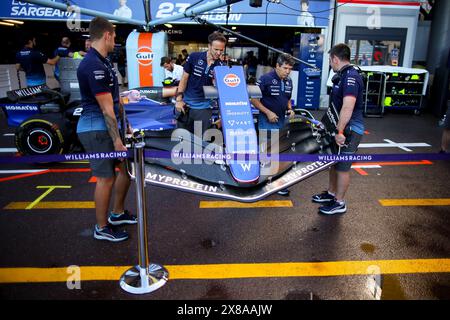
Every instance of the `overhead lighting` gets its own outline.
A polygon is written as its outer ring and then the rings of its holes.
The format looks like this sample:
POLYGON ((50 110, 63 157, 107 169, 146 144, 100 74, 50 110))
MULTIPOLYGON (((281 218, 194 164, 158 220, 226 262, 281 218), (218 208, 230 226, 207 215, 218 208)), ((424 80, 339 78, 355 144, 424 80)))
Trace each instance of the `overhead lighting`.
POLYGON ((234 26, 233 25, 232 30, 236 30, 237 28, 238 27, 234 26))
POLYGON ((15 24, 11 23, 0 21, 0 25, 9 26, 15 26, 13 25, 15 24))
POLYGON ((164 24, 167 28, 171 28, 174 27, 170 24, 164 24))
POLYGON ((24 23, 23 21, 13 20, 5 20, 3 21, 15 24, 23 25, 24 23))

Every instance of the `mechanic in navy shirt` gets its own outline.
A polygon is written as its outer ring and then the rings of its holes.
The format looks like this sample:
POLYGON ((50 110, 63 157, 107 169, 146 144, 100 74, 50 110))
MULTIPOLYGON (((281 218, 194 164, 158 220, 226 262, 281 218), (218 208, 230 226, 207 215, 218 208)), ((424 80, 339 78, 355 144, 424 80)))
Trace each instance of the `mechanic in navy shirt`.
MULTIPOLYGON (((55 50, 54 55, 54 56, 58 56, 62 58, 73 58, 74 54, 71 48, 70 49, 71 44, 71 40, 67 37, 63 37, 61 41, 61 46, 60 46, 55 50)), ((55 68, 54 73, 55 78, 59 81, 60 74, 59 65, 60 64, 56 64, 55 68)))
MULTIPOLYGON (((285 124, 285 115, 287 111, 292 118, 295 114, 292 108, 291 101, 293 86, 291 78, 289 76, 296 61, 289 54, 282 54, 278 56, 275 69, 261 76, 256 83, 261 89, 262 95, 262 99, 251 99, 251 103, 259 110, 258 121, 258 130, 271 130, 266 133, 272 135, 272 130, 279 130, 283 128, 285 124)), ((283 189, 277 193, 283 196, 289 196, 289 189, 283 189)), ((264 138, 260 133, 260 139, 264 138)))
POLYGON ((258 126, 259 130, 263 129, 268 130, 281 130, 285 124, 285 115, 287 111, 292 118, 294 115, 294 111, 292 110, 291 99, 293 87, 292 81, 289 76, 293 68, 295 61, 289 54, 281 54, 277 59, 277 61, 275 69, 263 75, 256 83, 260 88, 262 93, 262 99, 252 99, 251 102, 260 112, 258 118, 258 126))
MULTIPOLYGON (((351 155, 357 152, 358 146, 364 133, 363 110, 363 90, 364 86, 362 78, 358 71, 350 64, 350 58, 351 52, 349 47, 345 44, 338 44, 329 51, 330 59, 330 64, 336 75, 333 81, 333 86, 330 99, 339 116, 335 138, 336 144, 341 147, 340 152, 341 155, 351 155)), ((325 204, 318 210, 323 214, 331 215, 339 213, 345 213, 347 209, 344 197, 348 189, 350 182, 350 176, 351 162, 339 162, 329 170, 329 186, 327 191, 313 196, 313 202, 325 204)))
MULTIPOLYGON (((78 67, 77 74, 83 106, 83 112, 78 122, 77 129, 78 136, 84 148, 87 153, 98 152, 127 151, 120 136, 118 123, 120 104, 118 80, 114 68, 106 56, 114 50, 115 40, 115 33, 114 26, 106 19, 97 17, 92 20, 89 27, 92 46, 78 67)), ((95 206, 97 223, 94 228, 94 239, 116 242, 126 240, 129 235, 124 231, 117 230, 112 226, 137 223, 136 217, 131 215, 124 207, 124 203, 130 184, 124 163, 118 162, 114 159, 94 159, 89 161, 93 176, 97 177, 95 193, 95 206), (113 188, 114 186, 114 207, 108 218, 108 210, 113 188), (115 165, 119 167, 119 175, 115 176, 115 165)))
POLYGON ((211 126, 210 120, 212 115, 211 101, 204 98, 203 86, 209 86, 213 85, 213 70, 216 65, 225 65, 220 58, 224 52, 226 43, 226 39, 222 33, 218 32, 214 32, 208 36, 208 50, 205 52, 194 52, 189 55, 184 66, 184 72, 179 84, 176 99, 176 110, 181 114, 177 119, 177 127, 186 129, 194 133, 194 122, 199 121, 202 125, 202 134, 211 126))
POLYGON ((43 64, 48 63, 46 64, 54 65, 59 61, 59 55, 52 59, 49 59, 46 55, 39 51, 35 49, 36 45, 36 38, 33 36, 29 36, 25 38, 25 45, 23 49, 16 53, 16 69, 25 72, 28 86, 34 86, 46 84, 46 75, 45 70, 43 64))

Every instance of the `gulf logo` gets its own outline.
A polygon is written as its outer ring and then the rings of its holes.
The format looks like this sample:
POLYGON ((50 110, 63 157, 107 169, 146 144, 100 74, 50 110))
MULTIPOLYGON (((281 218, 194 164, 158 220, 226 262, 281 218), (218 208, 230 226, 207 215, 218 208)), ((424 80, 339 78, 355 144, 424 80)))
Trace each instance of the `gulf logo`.
POLYGON ((236 74, 226 74, 224 78, 224 82, 227 86, 231 87, 235 87, 239 85, 241 80, 240 79, 236 74))
POLYGON ((150 47, 140 47, 136 55, 136 58, 139 64, 143 66, 148 66, 152 64, 153 58, 153 53, 150 47))

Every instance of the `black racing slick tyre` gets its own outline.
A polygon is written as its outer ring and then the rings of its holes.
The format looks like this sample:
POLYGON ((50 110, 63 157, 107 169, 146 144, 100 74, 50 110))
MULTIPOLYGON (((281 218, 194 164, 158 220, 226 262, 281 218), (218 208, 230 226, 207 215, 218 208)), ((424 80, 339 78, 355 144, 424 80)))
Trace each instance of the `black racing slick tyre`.
POLYGON ((16 130, 15 139, 16 146, 19 152, 23 155, 39 155, 62 154, 66 152, 69 146, 68 135, 68 129, 66 121, 59 115, 41 115, 31 117, 24 121, 16 130))

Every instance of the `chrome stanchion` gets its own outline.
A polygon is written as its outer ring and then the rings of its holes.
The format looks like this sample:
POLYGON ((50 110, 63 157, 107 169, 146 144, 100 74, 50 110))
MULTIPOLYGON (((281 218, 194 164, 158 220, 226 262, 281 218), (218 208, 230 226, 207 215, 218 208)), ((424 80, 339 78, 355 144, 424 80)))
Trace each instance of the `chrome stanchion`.
POLYGON ((120 285, 123 290, 133 294, 143 294, 152 292, 163 286, 168 280, 168 271, 161 265, 149 263, 148 253, 147 220, 147 211, 145 193, 144 148, 145 142, 138 142, 134 144, 134 156, 135 176, 138 223, 138 243, 139 265, 133 267, 124 273, 120 280, 120 285))

